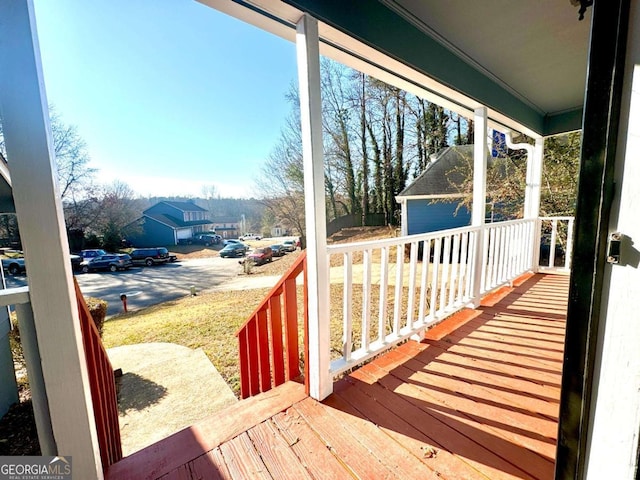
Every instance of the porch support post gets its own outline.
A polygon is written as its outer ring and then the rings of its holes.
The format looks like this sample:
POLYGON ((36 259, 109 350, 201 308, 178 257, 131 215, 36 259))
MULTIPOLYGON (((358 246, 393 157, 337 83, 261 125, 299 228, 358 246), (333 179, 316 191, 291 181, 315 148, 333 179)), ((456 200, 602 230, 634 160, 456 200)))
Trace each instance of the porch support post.
POLYGON ((532 154, 528 148, 528 158, 527 165, 524 215, 524 219, 535 218, 539 217, 541 190, 541 181, 544 151, 544 138, 540 137, 535 139, 535 143, 532 154))
MULTIPOLYGON (((475 110, 474 117, 474 156, 473 179, 472 226, 477 227, 482 227, 485 223, 486 195, 486 171, 488 150, 487 145, 487 107, 481 107, 475 110)), ((473 306, 477 307, 480 301, 481 283, 483 269, 484 233, 482 229, 477 234, 475 246, 473 273, 473 306)))
POLYGON ((309 379, 310 395, 319 401, 332 393, 332 379, 330 375, 329 286, 329 267, 326 238, 326 223, 321 101, 318 24, 316 19, 306 14, 298 20, 296 37, 303 150, 306 228, 307 244, 309 340, 309 379))
MULTIPOLYGON (((527 163, 524 207, 523 216, 524 219, 537 219, 540 212, 541 180, 544 152, 544 138, 540 137, 535 139, 535 145, 533 146, 527 143, 513 144, 511 137, 511 131, 506 136, 506 145, 511 149, 525 149, 527 152, 527 163)), ((540 230, 540 226, 537 221, 532 233, 534 237, 529 254, 531 268, 534 272, 538 271, 539 258, 540 230)))
POLYGON ((408 236, 408 216, 407 207, 408 207, 406 198, 397 198, 396 196, 396 201, 400 202, 401 208, 401 236, 408 236))
POLYGON ((48 115, 48 106, 44 90, 32 0, 0 0, 0 105, 7 156, 10 167, 16 212, 18 217, 26 262, 29 266, 29 290, 46 394, 53 440, 51 446, 44 446, 43 455, 72 455, 74 478, 103 478, 84 352, 82 343, 61 201, 56 180, 56 171, 48 115))

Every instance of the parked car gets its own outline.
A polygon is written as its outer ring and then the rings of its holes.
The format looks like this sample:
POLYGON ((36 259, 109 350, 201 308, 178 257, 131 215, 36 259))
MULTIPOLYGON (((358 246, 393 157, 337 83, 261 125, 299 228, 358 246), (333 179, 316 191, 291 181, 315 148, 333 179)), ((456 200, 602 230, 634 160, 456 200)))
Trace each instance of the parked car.
POLYGON ((92 258, 98 256, 106 255, 107 253, 105 250, 101 249, 86 249, 81 251, 81 256, 83 259, 87 259, 92 258))
POLYGON ((230 243, 225 246, 219 253, 220 257, 231 257, 244 256, 248 249, 248 247, 244 244, 239 242, 237 243, 230 243))
POLYGON ((131 261, 136 265, 142 265, 151 266, 164 263, 170 261, 170 256, 168 250, 163 247, 153 247, 149 248, 135 248, 130 253, 131 261))
POLYGON ((262 247, 254 249, 247 257, 247 260, 251 260, 257 265, 261 265, 268 262, 271 262, 273 258, 273 250, 269 247, 262 247))
POLYGON ((253 233, 246 233, 238 238, 240 241, 255 240, 261 240, 262 238, 261 236, 253 233))
POLYGON ((283 249, 287 252, 293 252, 295 251, 297 247, 296 242, 295 240, 285 240, 282 245, 283 249))
POLYGON ((202 234, 197 236, 193 239, 193 243, 201 244, 207 247, 211 245, 219 244, 221 237, 213 234, 202 234))
POLYGON ((229 244, 236 243, 243 243, 238 239, 226 239, 225 238, 224 243, 225 246, 229 244))
POLYGON ((274 258, 275 257, 277 257, 284 256, 286 252, 281 244, 276 244, 269 246, 272 250, 274 258))
POLYGON ((95 256, 89 259, 84 260, 81 264, 81 271, 84 273, 97 270, 109 270, 113 272, 130 268, 133 264, 129 255, 125 254, 107 254, 105 255, 95 256))
POLYGON ((26 268, 24 258, 20 257, 14 257, 12 258, 2 258, 2 266, 5 271, 12 275, 17 275, 21 273, 26 273, 26 268))

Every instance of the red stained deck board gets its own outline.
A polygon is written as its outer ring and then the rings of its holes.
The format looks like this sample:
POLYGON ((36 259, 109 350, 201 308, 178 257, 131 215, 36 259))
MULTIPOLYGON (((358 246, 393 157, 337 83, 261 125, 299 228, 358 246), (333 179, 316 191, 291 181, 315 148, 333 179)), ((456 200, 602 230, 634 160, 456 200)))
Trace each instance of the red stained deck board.
POLYGON ((304 386, 294 382, 288 382, 274 389, 236 404, 217 414, 135 453, 112 465, 106 472, 106 478, 116 480, 132 480, 155 479, 174 470, 218 446, 222 443, 287 408, 297 401, 305 398, 304 386))
POLYGON ((439 441, 445 443, 451 448, 470 451, 475 446, 467 439, 419 409, 404 399, 383 388, 374 382, 370 385, 354 377, 349 377, 349 381, 366 393, 358 393, 354 386, 351 390, 343 389, 335 394, 339 396, 359 410, 362 417, 368 418, 388 435, 414 455, 444 479, 469 478, 467 479, 488 478, 468 463, 444 447, 439 441))
MULTIPOLYGON (((476 420, 472 412, 449 407, 438 398, 428 395, 420 388, 410 383, 406 383, 404 378, 392 378, 385 376, 379 380, 378 384, 388 389, 393 388, 394 394, 406 400, 473 442, 471 447, 461 450, 452 450, 458 455, 475 460, 480 459, 480 464, 473 464, 475 468, 484 472, 490 478, 494 478, 499 474, 489 468, 511 474, 518 478, 551 478, 553 474, 553 460, 533 449, 528 448, 519 441, 522 437, 506 434, 507 425, 501 425, 501 429, 496 428, 496 423, 490 424, 486 422, 476 420), (504 462, 519 468, 504 467, 504 462), (499 458, 502 463, 496 463, 495 458, 499 458), (524 475, 521 470, 526 471, 530 476, 524 475)), ((483 404, 476 404, 476 411, 482 414, 483 404)), ((546 444, 537 442, 538 447, 546 444)), ((449 434, 447 440, 453 435, 449 434)))
MULTIPOLYGON (((377 456, 383 464, 399 478, 412 478, 417 477, 427 480, 438 480, 439 476, 435 471, 426 464, 421 462, 418 457, 408 451, 403 441, 399 443, 395 442, 392 437, 386 434, 375 422, 371 422, 366 415, 361 415, 360 412, 338 394, 334 394, 324 400, 323 404, 327 406, 327 412, 340 422, 347 426, 357 439, 377 456)), ((418 456, 423 452, 417 451, 418 456)))
POLYGON ((278 479, 289 479, 293 480, 304 479, 312 479, 312 477, 300 462, 298 458, 275 426, 271 421, 266 421, 250 429, 247 433, 270 473, 271 477, 278 479))
POLYGON ((285 412, 275 415, 271 420, 280 430, 282 435, 289 443, 292 450, 315 479, 320 480, 353 480, 352 474, 326 446, 301 416, 291 407, 285 412))
POLYGON ((365 479, 386 479, 399 478, 389 469, 366 447, 362 445, 346 426, 327 413, 325 406, 311 399, 307 399, 296 404, 294 408, 320 437, 326 446, 330 450, 354 473, 354 477, 365 479))
MULTIPOLYGON (((504 398, 498 389, 493 396, 490 390, 470 384, 464 385, 465 382, 454 382, 423 371, 414 372, 411 368, 394 370, 394 376, 405 383, 401 388, 406 388, 406 393, 417 395, 439 407, 433 407, 445 414, 462 413, 472 421, 487 427, 495 434, 537 452, 551 461, 555 454, 555 433, 557 429, 556 423, 536 413, 535 408, 528 409, 526 399, 519 399, 519 405, 504 398)), ((386 384, 383 378, 379 383, 386 384)))
POLYGON ((222 444, 220 448, 226 464, 229 470, 232 479, 236 480, 245 479, 259 479, 272 480, 268 470, 254 446, 247 433, 243 433, 233 439, 222 444))
MULTIPOLYGON (((424 399, 417 399, 401 385, 393 391, 376 383, 371 385, 363 384, 354 375, 352 379, 356 388, 339 394, 345 396, 349 394, 353 405, 364 404, 364 414, 374 415, 376 410, 372 404, 372 398, 376 402, 384 402, 384 406, 391 412, 399 412, 402 417, 411 423, 424 434, 433 438, 448 452, 477 472, 474 476, 468 478, 510 479, 536 478, 529 475, 512 463, 495 454, 490 445, 480 443, 472 437, 482 437, 482 442, 490 442, 490 437, 465 426, 462 422, 451 420, 438 409, 434 408, 434 404, 424 399), (367 396, 371 397, 367 404, 367 396)), ((384 425, 388 420, 378 412, 379 416, 371 420, 384 425)), ((444 477, 454 479, 460 477, 442 472, 444 477)), ((441 450, 437 453, 436 458, 445 452, 441 450)), ((494 440, 493 445, 497 444, 500 440, 494 440)), ((445 463, 450 463, 451 459, 447 459, 445 463)))
POLYGON ((195 459, 188 464, 193 480, 207 479, 208 480, 229 480, 232 478, 224 460, 221 452, 219 448, 217 448, 195 459))

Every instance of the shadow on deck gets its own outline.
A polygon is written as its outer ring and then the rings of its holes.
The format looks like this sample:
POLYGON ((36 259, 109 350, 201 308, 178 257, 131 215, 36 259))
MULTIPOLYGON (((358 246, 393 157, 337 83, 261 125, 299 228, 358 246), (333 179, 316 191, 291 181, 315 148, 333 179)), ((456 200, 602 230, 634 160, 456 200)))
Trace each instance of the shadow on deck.
POLYGON ((409 342, 385 354, 335 383, 334 394, 321 403, 305 396, 304 386, 291 382, 266 393, 241 402, 221 413, 132 455, 113 465, 107 472, 108 479, 321 478, 531 479, 553 479, 568 286, 568 276, 536 275, 500 295, 487 298, 479 309, 459 313, 429 331, 423 343, 409 342))

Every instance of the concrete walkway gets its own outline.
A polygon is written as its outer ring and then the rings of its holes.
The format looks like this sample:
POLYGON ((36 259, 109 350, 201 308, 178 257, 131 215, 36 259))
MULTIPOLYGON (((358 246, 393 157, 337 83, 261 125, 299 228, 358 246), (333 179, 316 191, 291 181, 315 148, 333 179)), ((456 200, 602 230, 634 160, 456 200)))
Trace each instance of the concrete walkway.
POLYGON ((108 349, 108 354, 114 369, 121 368, 123 372, 119 397, 119 416, 123 450, 125 456, 152 444, 221 410, 237 401, 232 391, 201 349, 194 350, 178 345, 167 343, 144 343, 146 344, 128 345, 108 349))

